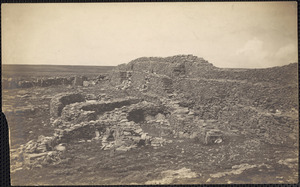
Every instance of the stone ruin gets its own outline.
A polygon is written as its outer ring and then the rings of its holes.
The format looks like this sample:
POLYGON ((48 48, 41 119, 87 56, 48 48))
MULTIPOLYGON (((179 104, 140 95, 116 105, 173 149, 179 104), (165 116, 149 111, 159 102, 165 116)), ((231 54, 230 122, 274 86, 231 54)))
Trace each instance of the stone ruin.
MULTIPOLYGON (((61 93, 52 98, 50 105, 51 125, 55 128, 52 136, 45 137, 41 135, 37 140, 32 140, 22 146, 17 150, 18 154, 23 155, 22 159, 27 160, 23 163, 30 167, 40 167, 44 164, 59 162, 60 156, 67 148, 69 144, 75 141, 84 142, 91 142, 96 141, 101 143, 101 149, 106 150, 125 151, 142 146, 151 146, 155 148, 159 147, 171 142, 167 137, 194 138, 202 133, 183 132, 177 129, 184 129, 181 125, 195 121, 195 117, 189 109, 181 107, 175 103, 165 104, 161 101, 159 102, 150 102, 141 97, 129 97, 118 99, 113 99, 106 101, 100 99, 96 100, 85 100, 86 96, 79 93, 61 93)), ((208 135, 201 140, 204 144, 217 143, 222 143, 222 134, 214 133, 210 132, 201 132, 208 135)))
MULTIPOLYGON (((176 135, 182 137, 194 136, 191 131, 198 129, 198 124, 208 123, 207 121, 216 120, 211 124, 200 128, 205 129, 211 126, 221 130, 224 134, 226 128, 230 127, 232 122, 236 123, 242 132, 245 128, 252 136, 258 136, 257 128, 264 129, 269 129, 261 133, 267 143, 280 145, 292 142, 286 135, 286 133, 298 130, 292 125, 287 125, 283 126, 283 124, 294 124, 293 119, 282 115, 281 112, 291 113, 298 105, 298 91, 297 83, 292 81, 297 79, 297 63, 287 65, 279 67, 260 69, 235 69, 217 68, 202 58, 191 55, 177 55, 165 58, 157 57, 144 57, 136 59, 128 63, 117 66, 109 76, 109 82, 118 89, 127 92, 130 96, 142 97, 148 95, 152 95, 156 96, 156 101, 150 101, 162 104, 169 107, 170 111, 175 110, 168 118, 176 135), (282 124, 281 129, 285 129, 285 133, 277 132, 272 129, 278 129, 277 124, 282 124), (265 110, 268 112, 262 115, 258 110, 265 110), (282 122, 274 122, 278 120, 282 122), (273 121, 269 123, 265 121, 273 121)), ((204 137, 221 137, 220 132, 216 132, 212 129, 213 132, 207 134, 202 132, 201 141, 208 143, 213 141, 220 142, 218 138, 210 138, 206 141, 204 137)))
MULTIPOLYGON (((106 94, 98 96, 92 94, 72 93, 65 93, 59 94, 52 98, 50 105, 51 124, 55 129, 53 135, 48 137, 40 136, 37 140, 33 140, 22 146, 17 151, 25 154, 24 158, 28 160, 29 165, 36 165, 36 163, 49 163, 59 161, 60 154, 64 152, 73 141, 82 142, 100 142, 102 150, 127 151, 142 146, 150 146, 157 148, 166 144, 172 142, 172 138, 189 138, 205 145, 223 144, 229 141, 231 135, 226 125, 227 113, 236 118, 251 111, 236 110, 235 115, 230 111, 223 110, 221 115, 216 117, 224 119, 225 123, 218 123, 217 118, 213 115, 218 115, 217 110, 210 111, 209 109, 215 109, 220 104, 219 100, 212 97, 205 100, 209 104, 205 114, 200 113, 189 105, 195 101, 182 101, 182 94, 201 93, 208 97, 216 92, 213 89, 206 92, 208 90, 198 90, 203 83, 193 79, 196 77, 203 76, 211 76, 211 72, 220 70, 203 59, 190 55, 180 55, 176 56, 163 58, 140 58, 126 64, 117 66, 108 77, 109 85, 115 88, 117 92, 124 92, 131 97, 116 98, 112 99, 106 94), (189 90, 185 87, 189 85, 189 90)), ((82 79, 75 79, 74 84, 82 85, 82 79)), ((208 84, 211 88, 215 88, 217 84, 213 83, 208 84)), ((260 116, 261 119, 268 120, 268 116, 260 116)), ((229 81, 228 85, 236 85, 229 81)), ((269 142, 273 142, 270 137, 269 142)))
POLYGON ((148 58, 143 57, 132 61, 127 64, 122 64, 116 67, 113 71, 109 76, 110 84, 117 86, 118 89, 125 90, 130 89, 134 89, 140 92, 151 92, 158 95, 162 96, 166 96, 174 92, 174 82, 179 78, 190 78, 197 77, 208 71, 212 71, 218 69, 212 65, 202 58, 197 57, 192 55, 179 55, 165 58, 152 57, 148 58))
MULTIPOLYGON (((173 82, 174 77, 183 77, 187 76, 187 70, 190 65, 202 66, 206 68, 213 68, 213 66, 201 58, 197 58, 189 55, 190 56, 176 56, 171 58, 167 58, 169 65, 163 68, 159 58, 150 58, 150 64, 147 62, 131 62, 126 65, 120 65, 108 76, 109 83, 117 89, 125 91, 133 97, 110 99, 104 100, 102 96, 98 97, 90 94, 72 93, 61 93, 52 98, 50 105, 51 125, 55 128, 52 136, 47 137, 41 136, 36 140, 31 140, 27 144, 20 147, 17 152, 22 153, 27 165, 35 167, 37 165, 58 162, 60 155, 72 141, 80 141, 89 142, 96 141, 101 143, 101 149, 105 150, 126 151, 141 146, 151 146, 155 148, 162 146, 173 141, 168 139, 176 137, 181 138, 196 138, 204 144, 222 143, 223 134, 215 130, 207 129, 200 131, 196 131, 191 128, 193 123, 199 123, 199 119, 195 116, 193 111, 187 107, 180 106, 176 100, 172 99, 174 95, 173 82), (185 59, 183 64, 181 59, 185 59)), ((80 85, 84 85, 84 78, 76 77, 68 81, 67 84, 80 85)), ((66 84, 66 80, 54 79, 61 84, 66 84)), ((143 60, 143 58, 135 60, 138 61, 143 60)))

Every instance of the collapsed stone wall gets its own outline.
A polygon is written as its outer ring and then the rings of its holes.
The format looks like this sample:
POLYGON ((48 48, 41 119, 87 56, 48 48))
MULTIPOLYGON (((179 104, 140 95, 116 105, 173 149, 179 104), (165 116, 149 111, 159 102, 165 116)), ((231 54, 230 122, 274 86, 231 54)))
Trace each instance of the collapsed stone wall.
POLYGON ((99 140, 102 144, 102 148, 106 150, 111 148, 124 151, 141 145, 150 145, 153 139, 157 139, 147 135, 141 128, 139 123, 134 122, 131 115, 128 111, 134 112, 138 109, 144 111, 152 111, 146 115, 155 115, 162 110, 159 106, 150 103, 144 102, 139 103, 130 105, 125 105, 121 107, 117 107, 112 110, 108 108, 102 110, 102 115, 98 119, 94 120, 88 120, 78 123, 75 121, 66 121, 62 118, 58 119, 59 122, 56 122, 54 125, 59 129, 56 129, 56 136, 58 136, 61 142, 76 141, 80 139, 90 140, 99 140))
MULTIPOLYGON (((286 137, 286 132, 293 132, 298 121, 289 117, 290 125, 286 126, 285 134, 278 131, 277 136, 273 136, 273 129, 277 129, 278 122, 264 124, 265 118, 273 118, 277 115, 282 116, 278 118, 286 118, 279 113, 286 112, 296 111, 298 107, 297 96, 297 85, 289 83, 287 84, 282 84, 289 76, 291 80, 295 80, 296 73, 290 69, 294 64, 281 67, 253 70, 229 70, 216 68, 199 73, 199 67, 196 71, 194 68, 187 70, 189 66, 179 66, 177 78, 173 79, 172 84, 173 90, 184 95, 179 104, 196 110, 195 115, 201 119, 206 120, 215 120, 222 121, 230 126, 240 129, 242 133, 253 132, 251 136, 258 132, 260 128, 264 129, 260 136, 265 136, 265 141, 271 144, 286 145, 294 144, 296 141, 286 137), (266 116, 255 110, 262 110, 267 112, 266 116), (283 78, 281 72, 285 72, 287 76, 283 78), (187 75, 179 77, 181 72, 187 75), (269 80, 268 73, 271 77, 275 80, 269 80), (190 78, 196 75, 197 79, 190 78), (254 120, 258 118, 258 123, 254 120), (259 128, 254 124, 259 124, 259 128)), ((145 84, 145 77, 151 77, 152 68, 146 69, 151 66, 151 60, 163 60, 162 58, 154 59, 145 58, 144 60, 149 62, 137 62, 136 68, 134 63, 120 66, 123 70, 129 67, 132 71, 132 75, 136 75, 138 85, 145 84)), ((170 121, 173 126, 179 128, 174 130, 178 132, 182 129, 181 136, 187 137, 192 136, 191 132, 193 120, 188 120, 187 115, 181 121, 179 116, 174 116, 170 121)), ((162 96, 169 96, 159 89, 149 89, 150 94, 152 90, 156 93, 162 96)), ((153 85, 158 85, 161 89, 163 86, 158 84, 152 80, 153 85)), ((200 137, 207 137, 206 132, 200 137)), ((165 71, 172 72, 167 67, 165 71)), ((138 58, 137 61, 143 61, 138 58)), ((167 73, 157 71, 163 74, 167 73)))
POLYGON ((135 98, 127 97, 129 98, 117 99, 113 101, 99 101, 89 102, 77 103, 71 104, 63 108, 62 112, 61 119, 65 121, 71 121, 75 123, 79 123, 85 121, 97 120, 95 119, 104 112, 106 111, 110 111, 116 108, 120 108, 120 107, 129 105, 134 104, 140 102, 140 100, 135 98))
POLYGON ((13 78, 3 78, 2 81, 2 88, 5 89, 28 88, 37 87, 44 87, 55 86, 64 85, 69 86, 67 85, 76 86, 84 86, 84 84, 88 84, 91 81, 95 83, 95 84, 102 80, 106 80, 106 76, 102 75, 100 75, 95 79, 89 80, 86 76, 82 76, 64 77, 57 77, 43 78, 39 78, 35 80, 25 80, 13 78))
POLYGON ((131 79, 132 71, 120 70, 116 68, 114 69, 113 69, 111 73, 109 75, 109 79, 111 84, 115 86, 115 85, 119 85, 120 84, 124 81, 131 79))
POLYGON ((144 57, 136 59, 128 63, 117 66, 111 74, 112 77, 111 82, 115 82, 114 80, 120 76, 117 72, 139 72, 156 74, 161 75, 166 75, 172 79, 183 78, 192 78, 215 79, 227 80, 240 81, 244 81, 252 83, 272 83, 278 85, 286 85, 284 84, 292 85, 297 84, 298 76, 298 63, 293 63, 280 67, 267 68, 261 69, 233 69, 219 68, 215 67, 202 58, 197 57, 192 55, 178 55, 164 58, 158 57, 144 57))
POLYGON ((70 104, 80 102, 84 102, 85 100, 84 96, 78 93, 61 93, 52 98, 50 102, 50 114, 53 118, 57 118, 57 117, 61 116, 61 113, 64 107, 70 104))
MULTIPOLYGON (((160 95, 167 96, 166 92, 169 94, 176 90, 173 85, 178 82, 188 85, 196 84, 194 82, 198 80, 211 84, 220 84, 222 89, 224 84, 232 86, 232 89, 225 89, 226 94, 221 95, 221 97, 225 97, 235 91, 235 87, 241 86, 244 90, 244 85, 265 86, 269 84, 270 86, 279 85, 289 85, 288 90, 292 90, 295 96, 295 84, 288 83, 288 79, 293 80, 297 80, 297 73, 293 68, 296 64, 291 64, 286 66, 280 67, 261 69, 248 70, 216 68, 203 59, 190 55, 179 55, 177 56, 162 58, 139 58, 128 63, 117 66, 110 75, 110 83, 115 86, 119 84, 121 89, 133 88, 143 92, 152 92, 160 95)), ((194 86, 184 86, 187 90, 197 88, 198 85, 194 86)), ((212 92, 212 94, 202 94, 208 97, 212 95, 217 95, 212 92)), ((220 88, 214 91, 220 93, 220 88)), ((236 99, 238 99, 238 95, 235 93, 236 99)), ((195 94, 200 92, 191 92, 195 94)), ((206 88, 209 86, 203 86, 206 88)), ((264 91, 268 91, 266 88, 264 91)))
POLYGON ((143 92, 148 92, 166 96, 168 93, 173 92, 172 81, 168 76, 162 75, 153 74, 149 73, 133 72, 132 75, 132 83, 131 85, 138 90, 142 91, 143 92))
MULTIPOLYGON (((138 110, 142 111, 144 115, 156 115, 160 112, 164 112, 163 106, 150 103, 133 98, 128 98, 111 101, 112 102, 84 102, 71 104, 64 107, 61 117, 58 118, 51 124, 56 127, 53 136, 46 137, 41 136, 36 140, 32 140, 20 147, 17 151, 21 158, 14 158, 20 162, 24 159, 22 163, 29 167, 44 164, 54 163, 60 160, 59 158, 66 149, 67 144, 76 141, 100 141, 104 150, 113 149, 119 151, 125 151, 140 146, 152 145, 156 147, 161 146, 167 142, 165 139, 151 136, 144 132, 139 123, 134 122, 136 117, 140 116, 133 116, 138 110), (90 119, 89 112, 100 114, 97 118, 90 119)), ((61 98, 64 93, 55 98, 61 98)))
MULTIPOLYGON (((282 87, 270 86, 258 84, 255 85, 246 83, 236 82, 225 82, 201 80, 194 80, 182 79, 176 81, 174 84, 175 89, 179 91, 184 97, 181 98, 179 104, 181 106, 185 105, 190 109, 194 109, 196 116, 203 120, 216 120, 225 124, 232 129, 236 129, 250 136, 259 137, 269 144, 280 145, 293 145, 297 142, 295 138, 297 136, 295 132, 299 120, 290 116, 296 114, 297 102, 296 89, 288 85, 282 87)), ((181 129, 193 129, 186 125, 182 125, 181 129)), ((189 122, 186 124, 191 124, 194 122, 189 122)))
MULTIPOLYGON (((125 72, 121 71, 123 72, 118 72, 110 77, 110 84, 122 90, 127 90, 129 93, 132 89, 133 90, 144 93, 155 94, 166 96, 174 91, 173 86, 173 82, 171 78, 165 75, 160 75, 151 73, 135 71, 129 71, 125 72), (122 77, 118 76, 119 73, 123 73, 127 76, 122 77)), ((136 95, 135 93, 132 94, 136 95)))
POLYGON ((183 77, 187 75, 192 76, 199 76, 199 72, 201 72, 204 70, 213 70, 215 67, 202 58, 197 57, 192 55, 178 55, 164 58, 156 57, 148 57, 150 58, 145 57, 139 58, 132 61, 125 65, 126 64, 119 65, 114 71, 130 71, 147 72, 156 74, 165 75, 171 77, 183 76, 183 77))
MULTIPOLYGON (((298 95, 296 85, 292 86, 288 85, 277 86, 273 85, 255 84, 250 84, 246 82, 215 81, 209 80, 203 80, 179 79, 175 81, 174 80, 173 85, 174 89, 183 94, 185 98, 181 98, 181 99, 190 103, 194 106, 201 106, 206 107, 202 109, 198 108, 200 110, 207 111, 211 111, 214 107, 217 111, 217 108, 223 108, 229 105, 240 105, 256 107, 266 110, 271 111, 291 111, 294 107, 294 109, 298 108, 298 95)), ((217 115, 212 118, 216 119, 217 115)))
POLYGON ((255 69, 232 69, 218 68, 216 72, 212 71, 211 73, 206 75, 204 78, 213 79, 217 78, 221 79, 234 80, 242 80, 253 83, 261 82, 268 83, 272 83, 278 85, 282 85, 289 84, 287 85, 297 84, 298 82, 298 63, 292 63, 287 65, 269 68, 255 69))
MULTIPOLYGON (((80 96, 78 101, 78 95, 64 93, 54 97, 52 107, 55 115, 59 116, 59 111, 61 110, 60 117, 56 118, 51 125, 55 127, 53 136, 46 137, 40 136, 37 140, 33 140, 22 146, 17 150, 19 155, 25 160, 24 164, 28 166, 39 166, 40 164, 59 163, 62 153, 67 149, 68 143, 77 142, 89 142, 96 141, 102 144, 101 149, 107 150, 126 151, 139 146, 152 146, 156 148, 170 142, 163 137, 177 136, 181 138, 198 138, 204 144, 209 144, 222 143, 223 139, 223 134, 217 129, 212 128, 208 129, 204 128, 199 128, 193 132, 190 127, 196 128, 195 124, 199 124, 195 119, 194 113, 188 109, 175 104, 166 105, 161 102, 152 103, 131 97, 109 101, 93 101, 81 102, 83 96, 80 96), (75 100, 79 102, 73 103, 75 100)), ((150 98, 155 100, 158 98, 150 98)))

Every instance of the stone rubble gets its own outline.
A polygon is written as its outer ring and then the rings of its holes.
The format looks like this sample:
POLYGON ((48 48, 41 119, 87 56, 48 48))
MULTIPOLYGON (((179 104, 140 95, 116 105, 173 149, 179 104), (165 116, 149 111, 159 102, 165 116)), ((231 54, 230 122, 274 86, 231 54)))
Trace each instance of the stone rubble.
MULTIPOLYGON (((26 163, 30 165, 39 165, 39 163, 49 159, 48 153, 52 155, 57 155, 56 152, 62 153, 67 149, 65 145, 74 141, 86 141, 84 142, 101 141, 102 146, 101 149, 106 150, 126 151, 141 146, 152 146, 156 148, 172 142, 160 137, 153 137, 143 131, 140 124, 146 122, 144 118, 153 118, 149 121, 160 126, 166 126, 170 129, 170 125, 165 117, 167 109, 162 105, 158 105, 144 101, 141 103, 139 99, 131 98, 126 98, 105 102, 101 101, 89 102, 78 102, 71 104, 70 99, 66 99, 69 103, 62 109, 61 116, 57 118, 51 124, 55 127, 53 136, 48 137, 40 136, 37 141, 32 140, 27 143, 22 150, 23 152, 30 160, 26 163)), ((66 94, 64 93, 54 97, 52 101, 52 110, 57 109, 57 101, 61 101, 61 98, 68 97, 72 98, 75 95, 66 94)), ((82 100, 83 96, 75 94, 76 98, 80 97, 82 100)))

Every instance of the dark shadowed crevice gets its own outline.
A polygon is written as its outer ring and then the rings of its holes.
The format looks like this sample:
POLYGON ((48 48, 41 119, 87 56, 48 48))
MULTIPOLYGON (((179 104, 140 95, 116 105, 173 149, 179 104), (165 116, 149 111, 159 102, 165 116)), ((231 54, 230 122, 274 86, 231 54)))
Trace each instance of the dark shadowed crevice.
POLYGON ((130 121, 134 121, 135 123, 139 123, 145 121, 145 115, 143 110, 141 109, 137 109, 139 110, 134 110, 130 112, 129 113, 127 119, 130 121))

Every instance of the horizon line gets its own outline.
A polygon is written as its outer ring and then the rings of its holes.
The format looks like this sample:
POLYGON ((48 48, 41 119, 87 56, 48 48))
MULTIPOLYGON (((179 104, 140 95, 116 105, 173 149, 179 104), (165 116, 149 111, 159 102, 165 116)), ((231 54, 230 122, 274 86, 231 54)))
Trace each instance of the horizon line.
MULTIPOLYGON (((116 65, 70 65, 62 64, 64 65, 58 64, 5 64, 1 63, 1 65, 18 65, 23 66, 21 65, 27 66, 25 65, 34 66, 70 66, 93 67, 117 67, 119 65, 124 64, 124 63, 123 63, 116 65)), ((297 64, 300 62, 291 62, 291 63, 283 65, 278 66, 266 67, 261 68, 257 67, 251 68, 235 67, 218 67, 213 64, 214 67, 222 69, 265 69, 277 67, 281 67, 286 66, 292 64, 297 64)), ((128 63, 125 63, 125 65, 126 64, 128 63)))
POLYGON ((118 65, 73 65, 59 64, 3 64, 3 63, 0 65, 30 65, 45 66, 97 66, 101 67, 99 66, 114 67, 118 65))

